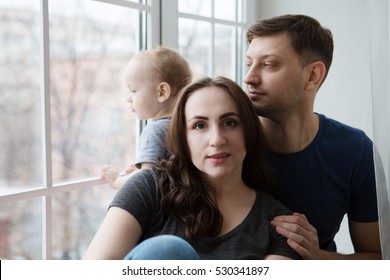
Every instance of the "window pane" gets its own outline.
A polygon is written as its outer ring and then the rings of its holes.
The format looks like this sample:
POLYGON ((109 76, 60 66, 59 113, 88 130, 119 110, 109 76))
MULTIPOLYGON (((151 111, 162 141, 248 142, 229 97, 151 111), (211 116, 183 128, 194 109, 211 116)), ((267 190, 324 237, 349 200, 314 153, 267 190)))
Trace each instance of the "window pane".
POLYGON ((198 1, 190 0, 178 0, 178 8, 179 12, 187 13, 196 15, 203 16, 211 17, 211 0, 196 0, 198 1))
POLYGON ((236 61, 235 53, 236 43, 235 32, 235 27, 233 27, 216 24, 215 27, 215 71, 216 75, 221 75, 226 76, 232 79, 235 79, 234 75, 235 71, 235 59, 236 61))
POLYGON ((17 259, 28 260, 37 260, 42 259, 42 235, 42 200, 40 197, 39 199, 27 200, 12 203, 0 204, 0 259, 8 259, 13 260, 17 259))
POLYGON ((51 95, 53 179, 55 183, 66 180, 71 180, 97 176, 101 166, 107 162, 117 166, 121 171, 134 159, 136 128, 135 115, 130 113, 126 102, 127 92, 123 78, 123 72, 131 56, 138 50, 139 42, 139 12, 135 10, 95 1, 63 0, 50 1, 50 39, 51 95))
POLYGON ((179 18, 179 50, 182 55, 187 59, 195 75, 211 75, 210 63, 211 61, 210 55, 211 41, 211 25, 210 23, 187 19, 179 18))
POLYGON ((0 195, 7 194, 37 187, 42 185, 42 167, 41 146, 42 136, 41 121, 40 76, 41 72, 40 61, 39 0, 31 1, 21 1, 5 0, 0 3, 0 82, 0 150, 0 195))
POLYGON ((214 12, 215 18, 234 21, 235 19, 236 21, 236 0, 214 0, 214 12))
POLYGON ((103 220, 108 208, 107 208, 115 193, 115 190, 105 185, 79 191, 73 191, 57 195, 53 197, 53 259, 81 259, 103 220))

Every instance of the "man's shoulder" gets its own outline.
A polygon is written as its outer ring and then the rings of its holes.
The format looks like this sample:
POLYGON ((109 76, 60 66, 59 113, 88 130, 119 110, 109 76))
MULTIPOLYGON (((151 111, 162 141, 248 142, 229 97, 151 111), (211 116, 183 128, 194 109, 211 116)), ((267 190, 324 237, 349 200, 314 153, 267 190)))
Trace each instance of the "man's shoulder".
POLYGON ((326 115, 319 114, 318 115, 320 119, 320 126, 322 126, 324 133, 329 136, 336 137, 341 139, 353 141, 354 140, 359 141, 363 140, 371 142, 369 138, 363 130, 349 125, 341 122, 337 120, 324 116, 326 115))

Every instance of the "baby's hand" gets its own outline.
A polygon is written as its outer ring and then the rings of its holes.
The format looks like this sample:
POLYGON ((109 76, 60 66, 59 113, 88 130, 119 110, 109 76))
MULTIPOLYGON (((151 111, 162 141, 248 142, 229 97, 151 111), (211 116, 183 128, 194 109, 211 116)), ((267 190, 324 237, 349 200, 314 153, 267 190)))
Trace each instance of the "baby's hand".
POLYGON ((116 179, 120 176, 120 173, 110 165, 107 164, 103 166, 100 171, 100 177, 107 182, 110 186, 114 188, 114 183, 116 179))
POLYGON ((136 170, 137 170, 137 168, 134 164, 130 164, 125 170, 126 175, 127 174, 130 174, 136 170))

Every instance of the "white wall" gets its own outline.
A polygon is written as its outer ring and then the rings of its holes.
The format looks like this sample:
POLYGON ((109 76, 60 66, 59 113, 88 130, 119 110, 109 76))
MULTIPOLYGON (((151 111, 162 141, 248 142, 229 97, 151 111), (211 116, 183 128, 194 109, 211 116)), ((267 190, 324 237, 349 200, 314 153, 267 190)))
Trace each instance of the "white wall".
MULTIPOLYGON (((309 0, 259 0, 257 4, 257 19, 284 14, 304 14, 314 17, 323 25, 329 28, 333 32, 335 47, 333 63, 326 81, 318 93, 314 110, 352 126, 362 129, 372 139, 373 132, 372 123, 372 108, 370 66, 370 0, 319 0, 315 1, 309 0)), ((352 253, 353 249, 349 236, 346 222, 344 221, 336 240, 339 252, 352 253)))
POLYGON ((389 110, 390 106, 390 65, 390 31, 389 19, 390 9, 390 4, 386 1, 371 1, 371 60, 371 67, 373 106, 373 125, 374 143, 376 148, 374 156, 376 163, 376 174, 379 214, 381 233, 382 253, 383 259, 390 260, 390 163, 390 132, 389 128, 390 124, 390 114, 389 110))

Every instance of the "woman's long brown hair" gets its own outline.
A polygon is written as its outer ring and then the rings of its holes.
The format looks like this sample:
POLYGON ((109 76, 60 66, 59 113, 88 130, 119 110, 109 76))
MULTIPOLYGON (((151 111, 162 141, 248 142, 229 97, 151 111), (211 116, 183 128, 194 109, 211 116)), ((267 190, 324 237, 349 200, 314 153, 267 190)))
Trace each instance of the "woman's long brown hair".
POLYGON ((162 196, 162 202, 165 210, 184 226, 184 234, 188 239, 196 235, 215 236, 219 233, 222 225, 222 216, 216 203, 215 190, 198 169, 192 163, 186 135, 186 124, 185 107, 189 96, 197 90, 208 87, 217 87, 222 89, 232 98, 236 105, 242 122, 247 153, 243 163, 242 178, 246 185, 254 189, 260 189, 268 192, 273 190, 274 185, 265 152, 266 142, 257 114, 250 100, 239 85, 227 78, 222 77, 210 78, 206 77, 191 83, 180 92, 174 109, 166 140, 168 150, 173 154, 169 160, 163 160, 160 164, 160 188, 162 196))

